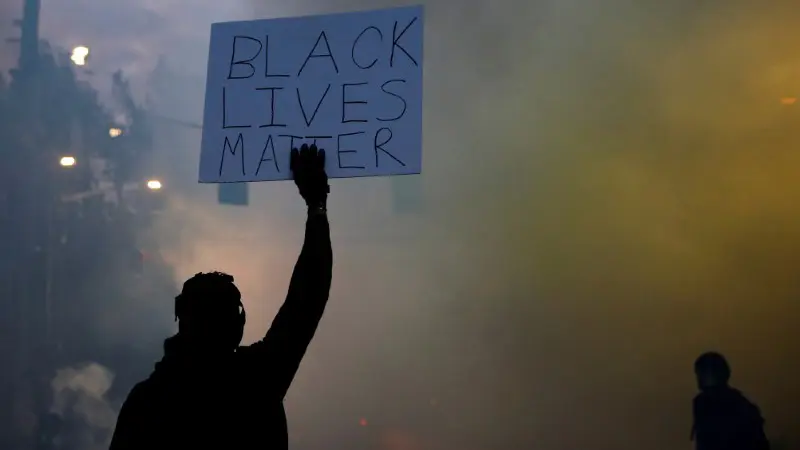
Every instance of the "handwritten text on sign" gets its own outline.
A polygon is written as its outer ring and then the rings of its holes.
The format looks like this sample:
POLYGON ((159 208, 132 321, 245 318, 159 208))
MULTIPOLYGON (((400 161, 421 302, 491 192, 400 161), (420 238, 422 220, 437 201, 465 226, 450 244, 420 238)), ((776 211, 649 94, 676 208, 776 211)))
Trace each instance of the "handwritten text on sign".
POLYGON ((330 177, 376 176, 420 173, 422 136, 422 67, 423 27, 422 7, 405 7, 366 12, 255 21, 212 24, 199 178, 200 182, 234 182, 290 179, 289 154, 291 147, 314 143, 327 151, 326 169, 330 177))

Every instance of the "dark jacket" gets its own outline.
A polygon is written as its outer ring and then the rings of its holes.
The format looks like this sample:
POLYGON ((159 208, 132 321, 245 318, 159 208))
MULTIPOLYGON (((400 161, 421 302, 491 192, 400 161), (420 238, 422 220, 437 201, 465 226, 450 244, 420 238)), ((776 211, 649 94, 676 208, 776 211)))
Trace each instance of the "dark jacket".
POLYGON ((314 335, 328 299, 332 275, 332 255, 329 227, 326 216, 309 216, 306 228, 304 245, 293 273, 286 300, 280 309, 264 339, 252 345, 240 347, 229 355, 213 359, 205 355, 194 355, 182 344, 180 335, 167 339, 164 346, 165 354, 149 378, 134 387, 122 407, 110 450, 187 450, 204 448, 285 450, 288 446, 287 422, 282 402, 310 342, 314 335))
POLYGON ((758 407, 747 399, 740 391, 726 386, 700 393, 693 401, 693 414, 694 418, 693 437, 696 443, 696 450, 769 450, 769 442, 764 433, 764 421, 758 407))

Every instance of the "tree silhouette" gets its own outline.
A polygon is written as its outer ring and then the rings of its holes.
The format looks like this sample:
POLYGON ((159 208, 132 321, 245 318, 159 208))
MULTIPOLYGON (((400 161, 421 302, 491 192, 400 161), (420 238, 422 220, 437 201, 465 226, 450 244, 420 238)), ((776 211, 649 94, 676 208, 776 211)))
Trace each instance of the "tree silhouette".
POLYGON ((0 383, 0 423, 0 448, 14 448, 23 440, 32 441, 37 428, 22 416, 45 417, 49 407, 49 382, 57 368, 88 360, 115 359, 110 368, 118 371, 119 360, 103 341, 101 324, 111 314, 134 315, 142 292, 135 287, 149 284, 157 290, 173 291, 171 273, 154 252, 146 262, 153 267, 142 268, 141 236, 150 226, 153 211, 144 203, 135 203, 137 189, 143 185, 141 169, 153 145, 145 111, 135 102, 122 72, 112 76, 115 104, 102 106, 97 93, 89 84, 79 81, 66 56, 44 45, 35 72, 14 71, 10 81, 0 77, 0 229, 4 236, 0 258, 0 383), (64 168, 59 160, 66 156, 75 157, 76 165, 64 168), (108 129, 123 126, 124 135, 112 138, 108 129), (125 124, 118 123, 120 114, 126 118, 125 124))

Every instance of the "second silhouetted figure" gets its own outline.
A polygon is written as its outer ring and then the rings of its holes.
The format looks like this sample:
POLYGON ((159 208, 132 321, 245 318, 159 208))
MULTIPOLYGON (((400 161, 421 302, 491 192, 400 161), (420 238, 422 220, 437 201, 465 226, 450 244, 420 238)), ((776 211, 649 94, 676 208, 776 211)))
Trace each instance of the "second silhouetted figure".
POLYGON ((693 423, 692 437, 695 441, 697 450, 769 450, 770 444, 764 432, 764 422, 758 407, 750 401, 740 392, 729 385, 731 370, 724 356, 716 352, 708 352, 701 355, 695 362, 695 372, 700 392, 693 401, 693 423))
POLYGON ((134 387, 122 407, 110 450, 254 449, 285 450, 289 444, 283 400, 309 344, 314 335, 328 299, 332 275, 332 253, 326 203, 329 188, 324 166, 324 151, 303 145, 300 150, 292 149, 291 168, 298 188, 308 207, 304 244, 292 276, 287 296, 264 339, 250 346, 240 346, 246 317, 239 293, 232 276, 221 273, 200 273, 188 280, 175 300, 175 312, 179 325, 178 333, 165 341, 163 357, 149 378, 134 387))

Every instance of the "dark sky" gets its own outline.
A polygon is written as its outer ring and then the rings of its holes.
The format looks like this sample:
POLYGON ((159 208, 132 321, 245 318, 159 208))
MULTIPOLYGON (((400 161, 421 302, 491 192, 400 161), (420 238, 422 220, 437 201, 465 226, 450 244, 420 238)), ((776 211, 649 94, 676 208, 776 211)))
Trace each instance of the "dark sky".
MULTIPOLYGON (((393 215, 389 179, 333 181, 330 216, 335 236, 336 270, 331 306, 286 405, 298 440, 334 442, 358 432, 358 420, 364 416, 389 449, 456 447, 468 449, 688 449, 693 358, 708 348, 726 352, 734 368, 734 382, 762 406, 771 433, 800 445, 798 368, 800 233, 800 131, 800 105, 781 105, 781 97, 800 95, 800 10, 786 1, 746 2, 523 1, 463 2, 458 6, 441 0, 426 2, 425 173, 419 179, 425 194, 422 213, 400 216, 393 215)), ((239 212, 213 205, 213 191, 193 186, 199 135, 164 127, 159 160, 175 181, 173 208, 153 234, 182 277, 210 268, 230 271, 241 281, 250 320, 246 339, 260 337, 281 301, 299 245, 302 208, 290 184, 259 184, 251 208, 239 212)), ((160 53, 193 82, 176 87, 166 103, 185 105, 183 116, 199 121, 208 26, 213 21, 378 7, 398 3, 345 1, 251 2, 82 0, 69 5, 44 1, 43 34, 68 46, 90 44, 98 68, 126 67, 141 84, 160 53)), ((114 336, 124 341, 137 333, 129 329, 114 336)))

